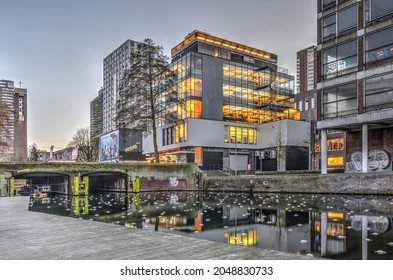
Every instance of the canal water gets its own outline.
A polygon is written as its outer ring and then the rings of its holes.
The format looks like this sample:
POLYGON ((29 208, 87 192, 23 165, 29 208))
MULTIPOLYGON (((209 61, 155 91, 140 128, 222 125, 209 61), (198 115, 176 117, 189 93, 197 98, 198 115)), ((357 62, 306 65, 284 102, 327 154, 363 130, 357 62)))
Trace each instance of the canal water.
POLYGON ((91 194, 87 197, 77 197, 58 195, 30 198, 29 210, 47 213, 116 224, 116 225, 152 231, 160 231, 233 244, 235 246, 253 246, 305 255, 310 255, 332 259, 371 259, 393 259, 393 197, 379 196, 308 195, 302 194, 231 193, 226 192, 202 193, 201 192, 142 192, 138 194, 104 193, 91 194))

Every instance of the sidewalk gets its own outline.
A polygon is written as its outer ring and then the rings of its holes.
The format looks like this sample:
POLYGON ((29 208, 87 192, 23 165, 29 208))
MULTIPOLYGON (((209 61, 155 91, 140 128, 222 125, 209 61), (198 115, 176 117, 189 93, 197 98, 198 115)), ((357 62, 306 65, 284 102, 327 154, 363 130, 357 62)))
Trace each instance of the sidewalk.
POLYGON ((103 223, 28 211, 28 197, 0 197, 0 259, 7 260, 48 260, 52 259, 59 260, 73 259, 77 260, 88 259, 120 260, 127 259, 176 260, 174 259, 187 260, 192 259, 196 260, 211 259, 222 260, 226 259, 283 260, 305 260, 314 258, 275 251, 249 247, 237 246, 172 234, 135 229, 103 223))

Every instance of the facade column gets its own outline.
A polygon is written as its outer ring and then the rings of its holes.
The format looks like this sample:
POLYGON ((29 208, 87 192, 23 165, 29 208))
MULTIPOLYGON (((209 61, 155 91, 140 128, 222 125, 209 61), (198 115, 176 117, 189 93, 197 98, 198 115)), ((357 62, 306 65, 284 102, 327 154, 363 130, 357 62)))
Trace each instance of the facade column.
POLYGON ((368 125, 369 124, 366 123, 362 124, 362 171, 363 173, 367 173, 368 169, 368 125))
POLYGON ((326 129, 322 129, 321 132, 321 174, 327 174, 327 131, 326 129))
POLYGON ((321 256, 323 257, 327 255, 327 220, 328 222, 327 212, 322 212, 321 215, 321 227, 320 231, 321 235, 321 256))

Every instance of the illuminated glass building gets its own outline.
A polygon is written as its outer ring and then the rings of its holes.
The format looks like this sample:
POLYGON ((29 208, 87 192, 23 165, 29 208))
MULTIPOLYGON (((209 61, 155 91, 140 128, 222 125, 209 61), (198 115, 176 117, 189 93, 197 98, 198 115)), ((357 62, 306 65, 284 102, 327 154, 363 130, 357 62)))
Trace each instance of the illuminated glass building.
POLYGON ((321 172, 326 174, 330 161, 328 157, 329 143, 328 130, 341 130, 346 132, 346 150, 345 158, 334 159, 335 163, 345 163, 345 172, 368 172, 372 171, 387 172, 392 172, 393 132, 393 0, 318 0, 318 69, 317 73, 318 105, 318 118, 317 127, 320 131, 321 147, 321 172))
MULTIPOLYGON (((196 162, 208 169, 214 166, 222 166, 235 170, 255 169, 262 170, 262 160, 277 160, 274 152, 269 152, 274 149, 274 125, 267 125, 273 130, 262 137, 264 124, 282 120, 287 120, 276 124, 276 134, 280 126, 280 131, 286 134, 284 141, 288 152, 299 143, 288 129, 305 126, 303 122, 296 122, 300 116, 298 110, 294 109, 294 77, 288 74, 286 70, 277 66, 277 55, 241 44, 219 38, 204 32, 195 31, 187 35, 185 39, 171 50, 172 58, 172 66, 178 75, 178 91, 184 103, 171 109, 183 122, 174 126, 161 126, 158 132, 160 152, 164 161, 177 161, 181 158, 196 162), (269 157, 264 158, 265 152, 269 153, 269 157)), ((152 145, 145 144, 144 153, 152 153, 152 145)), ((264 169, 276 169, 277 161, 264 169)), ((286 164, 287 169, 296 168, 286 164)), ((304 169, 300 163, 298 169, 304 169)))

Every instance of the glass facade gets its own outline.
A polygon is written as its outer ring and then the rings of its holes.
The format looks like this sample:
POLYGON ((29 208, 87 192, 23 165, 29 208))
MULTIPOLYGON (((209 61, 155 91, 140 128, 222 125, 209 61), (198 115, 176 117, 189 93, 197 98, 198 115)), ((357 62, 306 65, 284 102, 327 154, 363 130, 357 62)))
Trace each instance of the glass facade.
POLYGON ((323 74, 325 78, 330 78, 342 75, 348 73, 348 69, 354 70, 357 65, 358 56, 357 53, 357 40, 353 40, 330 48, 323 51, 323 74))
POLYGON ((323 91, 323 119, 333 118, 346 115, 357 114, 357 82, 353 83, 342 85, 336 87, 328 88, 323 91))
POLYGON ((393 57, 393 27, 389 27, 391 28, 384 29, 366 36, 366 51, 365 55, 366 57, 366 63, 378 61, 387 58, 393 57))
POLYGON ((294 84, 294 80, 292 76, 282 73, 277 73, 269 69, 259 70, 254 66, 232 62, 224 62, 223 67, 223 120, 230 121, 253 124, 258 124, 283 119, 300 119, 299 112, 294 107, 293 90, 294 84))
POLYGON ((366 21, 369 21, 380 17, 393 12, 393 1, 389 0, 365 0, 365 17, 366 21))
POLYGON ((172 68, 177 74, 178 84, 177 91, 178 89, 179 98, 184 101, 174 107, 169 109, 176 114, 178 119, 193 118, 202 118, 202 56, 196 53, 188 53, 188 54, 176 60, 172 64, 172 68))
POLYGON ((185 142, 187 142, 187 123, 183 123, 176 125, 163 129, 163 146, 180 143, 185 142))
POLYGON ((353 5, 352 7, 346 8, 324 18, 323 19, 323 37, 326 38, 346 30, 357 26, 358 20, 358 10, 357 5, 353 5))
POLYGON ((365 100, 366 110, 368 111, 372 110, 376 110, 389 107, 393 107, 393 72, 388 74, 372 78, 366 79, 365 86, 366 87, 365 92, 365 100))
POLYGON ((225 126, 224 135, 224 143, 228 143, 249 144, 256 144, 256 137, 257 133, 256 128, 247 127, 233 126, 225 126))

